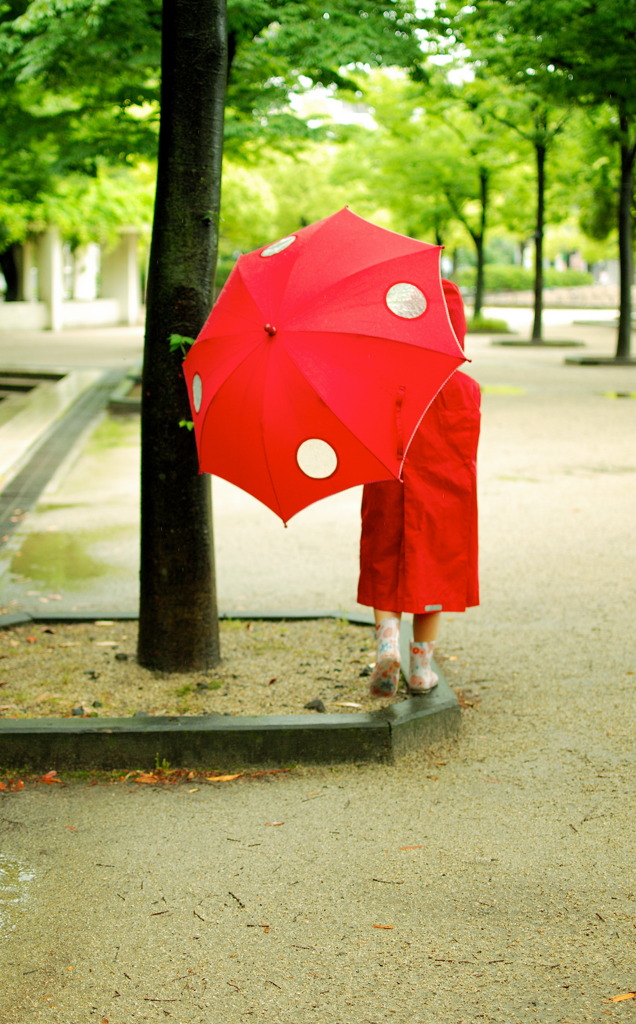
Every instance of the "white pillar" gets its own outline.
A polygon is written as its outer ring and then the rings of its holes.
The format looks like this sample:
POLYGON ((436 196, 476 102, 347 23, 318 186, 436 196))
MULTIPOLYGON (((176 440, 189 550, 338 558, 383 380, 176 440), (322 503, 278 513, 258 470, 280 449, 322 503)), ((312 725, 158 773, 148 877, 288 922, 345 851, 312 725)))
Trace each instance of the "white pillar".
POLYGON ((46 304, 48 313, 47 324, 51 330, 56 331, 61 329, 63 325, 63 301, 64 297, 63 256, 62 244, 58 228, 50 227, 39 237, 38 252, 38 285, 40 301, 46 304))
POLYGON ((121 232, 119 241, 116 247, 102 256, 101 291, 102 298, 116 298, 119 304, 119 322, 130 325, 136 325, 139 320, 141 304, 139 271, 137 255, 138 233, 135 229, 128 229, 121 232))
POLYGON ((96 299, 98 289, 97 284, 100 268, 101 253, 99 245, 95 243, 90 243, 80 246, 73 252, 73 300, 92 301, 96 299))
POLYGON ((17 248, 17 259, 19 279, 18 301, 29 302, 37 301, 37 294, 35 282, 37 278, 37 272, 34 265, 34 259, 33 244, 30 240, 26 240, 17 248))

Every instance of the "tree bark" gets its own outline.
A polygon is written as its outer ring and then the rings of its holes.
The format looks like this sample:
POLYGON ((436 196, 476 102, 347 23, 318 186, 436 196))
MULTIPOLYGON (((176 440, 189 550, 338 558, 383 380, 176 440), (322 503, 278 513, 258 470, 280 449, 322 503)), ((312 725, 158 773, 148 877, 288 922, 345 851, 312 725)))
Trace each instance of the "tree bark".
POLYGON ((632 322, 632 290, 634 270, 633 254, 632 208, 634 183, 633 176, 635 149, 630 137, 630 119, 626 112, 620 112, 621 140, 621 173, 618 215, 619 249, 620 283, 619 318, 616 354, 616 358, 628 358, 631 354, 632 322))
POLYGON ((194 434, 178 424, 191 418, 181 366, 182 356, 168 347, 171 334, 196 337, 210 310, 217 253, 227 56, 226 0, 164 0, 162 28, 162 85, 157 186, 148 279, 146 328, 142 390, 141 553, 138 661, 143 665, 164 672, 212 668, 220 659, 209 477, 199 475, 194 434))
POLYGON ((487 225, 489 176, 487 170, 481 169, 479 174, 480 180, 480 197, 481 207, 479 231, 473 234, 473 239, 476 247, 477 263, 473 318, 478 318, 481 314, 483 305, 484 291, 485 238, 487 225))
POLYGON ((534 290, 534 315, 531 339, 532 343, 542 343, 543 289, 543 251, 545 207, 545 172, 546 150, 546 144, 535 142, 535 151, 537 174, 537 206, 535 232, 535 267, 534 290))

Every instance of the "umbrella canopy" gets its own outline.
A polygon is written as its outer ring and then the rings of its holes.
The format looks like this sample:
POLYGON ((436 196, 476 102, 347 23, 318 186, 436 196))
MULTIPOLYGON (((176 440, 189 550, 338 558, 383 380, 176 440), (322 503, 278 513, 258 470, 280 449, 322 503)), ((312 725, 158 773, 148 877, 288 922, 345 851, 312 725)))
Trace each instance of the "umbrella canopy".
POLYGON ((220 476, 249 492, 287 522, 298 511, 323 497, 364 482, 398 478, 411 439, 430 402, 465 358, 450 321, 440 278, 440 248, 381 228, 345 209, 280 240, 239 258, 184 364, 201 470, 220 476))

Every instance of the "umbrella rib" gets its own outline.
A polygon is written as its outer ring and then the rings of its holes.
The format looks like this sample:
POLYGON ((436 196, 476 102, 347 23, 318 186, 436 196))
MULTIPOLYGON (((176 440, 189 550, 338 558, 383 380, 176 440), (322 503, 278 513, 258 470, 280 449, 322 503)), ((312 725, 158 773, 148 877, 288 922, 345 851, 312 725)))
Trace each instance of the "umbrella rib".
MULTIPOLYGON (((302 367, 286 348, 286 356, 290 360, 321 402, 346 430, 379 462, 386 467, 389 472, 393 473, 383 460, 359 437, 343 419, 328 403, 316 388, 314 383, 309 378, 302 367)), ((404 446, 400 464, 399 477, 401 480, 403 467, 412 439, 433 402, 450 379, 459 369, 459 365, 453 368, 427 404, 410 436, 404 446)), ((463 359, 467 361, 465 356, 462 349, 463 359)), ((321 333, 319 332, 305 332, 309 333, 321 333)), ((395 342, 401 344, 403 342, 395 342)))
MULTIPOLYGON (((409 339, 395 338, 389 338, 381 335, 361 334, 359 331, 349 330, 345 327, 339 327, 337 328, 324 330, 307 328, 300 328, 297 332, 305 335, 315 335, 323 338, 327 334, 349 335, 354 337, 358 337, 370 342, 377 341, 385 344, 388 342, 396 345, 428 351, 435 353, 446 355, 450 358, 456 358, 452 353, 441 353, 436 349, 432 349, 428 346, 409 339)), ((462 362, 473 362, 465 353, 455 335, 458 348, 458 352, 461 356, 462 362)), ((294 331, 294 327, 288 327, 289 331, 294 331)), ((290 353, 290 358, 293 358, 290 353)))
POLYGON ((402 477, 404 464, 407 457, 410 446, 423 420, 431 406, 443 389, 451 379, 459 370, 459 366, 455 366, 451 371, 432 397, 426 406, 415 426, 407 443, 405 444, 401 459, 399 472, 400 480, 402 477))
MULTIPOLYGON (((271 470, 266 448, 264 434, 262 429, 264 422, 263 409, 266 388, 263 388, 261 396, 260 421, 261 425, 261 438, 263 455, 268 478, 270 482, 276 506, 275 513, 284 521, 281 510, 281 506, 271 470)), ((255 349, 251 349, 233 366, 231 372, 219 386, 207 406, 200 430, 202 435, 204 431, 206 422, 219 392, 237 370, 249 359, 253 357, 255 349)), ((268 359, 268 364, 264 376, 268 376, 270 359, 268 359)), ((201 340, 205 342, 205 338, 201 340)))
MULTIPOLYGON (((261 443, 267 475, 270 482, 276 505, 276 513, 283 521, 286 527, 287 524, 282 514, 282 508, 276 488, 268 454, 265 435, 265 422, 264 409, 267 393, 267 387, 265 386, 261 389, 260 416, 260 429, 261 443)), ((271 362, 271 348, 270 346, 264 377, 265 383, 270 374, 271 362)))
POLYGON ((328 411, 355 439, 367 452, 381 464, 394 476, 392 470, 386 464, 358 435, 353 432, 351 428, 343 419, 328 403, 316 389, 314 384, 289 352, 290 351, 286 350, 286 355, 322 404, 328 411))
MULTIPOLYGON (((369 265, 357 266, 348 270, 335 280, 329 283, 326 289, 313 297, 313 302, 319 306, 327 301, 330 293, 339 291, 342 287, 343 283, 351 281, 364 276, 369 270, 371 265, 377 266, 377 261, 371 261, 369 265)), ((394 254, 380 261, 380 265, 388 267, 409 257, 424 256, 433 260, 437 257, 438 263, 437 269, 439 275, 439 260, 442 247, 423 243, 415 243, 417 248, 409 250, 410 246, 406 248, 404 252, 394 254)), ((281 297, 282 304, 286 300, 290 282, 293 277, 293 269, 286 282, 281 297)), ((415 241, 407 236, 400 236, 407 242, 411 244, 415 241)))

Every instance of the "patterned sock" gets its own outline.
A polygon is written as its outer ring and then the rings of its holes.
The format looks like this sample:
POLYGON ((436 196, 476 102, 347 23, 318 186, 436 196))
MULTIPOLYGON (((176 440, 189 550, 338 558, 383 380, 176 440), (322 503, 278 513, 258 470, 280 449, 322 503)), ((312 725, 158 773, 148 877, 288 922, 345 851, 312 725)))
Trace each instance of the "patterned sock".
POLYGON ((375 635, 377 648, 376 663, 369 682, 369 691, 371 696, 379 698, 393 697, 397 692, 400 670, 399 632, 400 620, 394 617, 389 617, 378 624, 375 629, 375 635))
POLYGON ((438 682, 438 677, 430 667, 436 642, 424 642, 410 641, 410 660, 409 689, 411 693, 424 693, 434 688, 438 682))

